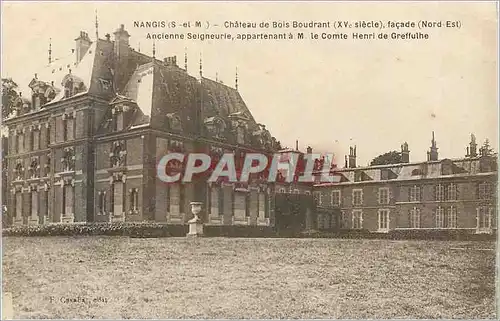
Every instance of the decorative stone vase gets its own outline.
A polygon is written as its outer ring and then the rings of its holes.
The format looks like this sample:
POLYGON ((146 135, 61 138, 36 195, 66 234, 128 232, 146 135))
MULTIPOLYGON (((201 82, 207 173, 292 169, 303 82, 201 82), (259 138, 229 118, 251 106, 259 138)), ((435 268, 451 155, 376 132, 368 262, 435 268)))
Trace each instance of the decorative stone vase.
POLYGON ((203 236, 203 224, 200 219, 198 215, 201 211, 203 202, 192 202, 190 203, 192 212, 194 216, 191 220, 188 221, 189 227, 189 232, 186 236, 203 236))

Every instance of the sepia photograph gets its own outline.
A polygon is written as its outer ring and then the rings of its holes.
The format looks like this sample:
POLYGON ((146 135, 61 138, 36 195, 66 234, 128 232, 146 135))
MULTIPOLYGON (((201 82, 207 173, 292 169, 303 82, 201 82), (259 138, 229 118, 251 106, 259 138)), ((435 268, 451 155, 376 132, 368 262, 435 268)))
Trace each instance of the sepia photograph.
POLYGON ((2 320, 17 319, 497 319, 498 121, 498 2, 427 2, 185 1, 132 2, 106 1, 2 1, 1 53, 2 109, 1 114, 2 320))

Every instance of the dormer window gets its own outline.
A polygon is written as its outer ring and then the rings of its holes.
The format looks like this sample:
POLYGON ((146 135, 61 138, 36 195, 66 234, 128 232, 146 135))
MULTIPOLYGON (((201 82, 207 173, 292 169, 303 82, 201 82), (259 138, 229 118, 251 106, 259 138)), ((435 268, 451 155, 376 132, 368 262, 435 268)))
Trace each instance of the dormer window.
POLYGON ((178 114, 174 113, 168 113, 167 116, 169 124, 169 127, 171 130, 182 131, 182 123, 181 119, 178 114))
POLYGON ((64 97, 67 98, 71 97, 73 94, 73 82, 72 78, 69 78, 64 85, 64 97))
POLYGON ((86 87, 82 80, 77 77, 74 76, 70 73, 64 77, 63 82, 62 80, 62 85, 64 89, 64 98, 68 98, 74 96, 74 95, 85 91, 86 87))

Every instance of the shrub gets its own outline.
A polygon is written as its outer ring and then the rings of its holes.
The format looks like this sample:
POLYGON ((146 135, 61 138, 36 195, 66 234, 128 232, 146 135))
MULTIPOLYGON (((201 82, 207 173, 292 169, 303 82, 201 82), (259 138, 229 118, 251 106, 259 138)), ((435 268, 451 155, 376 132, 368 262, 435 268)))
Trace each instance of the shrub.
POLYGON ((171 225, 149 222, 127 222, 125 223, 107 223, 61 224, 55 224, 32 226, 22 226, 6 228, 2 231, 4 236, 64 236, 87 235, 127 236, 136 237, 151 237, 174 236, 184 236, 187 232, 187 226, 181 225, 171 225))

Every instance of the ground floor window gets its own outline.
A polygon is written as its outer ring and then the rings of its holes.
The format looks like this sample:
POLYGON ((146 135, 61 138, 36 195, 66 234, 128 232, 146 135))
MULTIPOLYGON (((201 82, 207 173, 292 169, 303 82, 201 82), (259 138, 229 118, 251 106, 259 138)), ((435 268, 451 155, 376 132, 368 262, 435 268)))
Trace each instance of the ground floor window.
POLYGON ((137 188, 135 188, 130 190, 130 207, 131 211, 138 211, 139 203, 139 192, 137 188))
POLYGON ((104 214, 106 211, 106 192, 104 191, 99 191, 98 194, 98 213, 100 214, 104 214))
POLYGON ((378 229, 382 231, 386 231, 389 230, 389 210, 387 209, 380 209, 378 212, 378 229))
POLYGON ((491 216, 492 212, 492 208, 487 206, 482 206, 477 209, 477 216, 478 214, 477 221, 478 221, 477 226, 480 229, 490 229, 491 227, 491 220, 492 220, 491 216))
POLYGON ((363 221, 362 212, 361 210, 353 210, 352 213, 352 228, 355 229, 361 229, 363 221))
POLYGON ((339 223, 339 227, 342 228, 349 228, 349 222, 347 218, 347 213, 345 211, 341 211, 340 214, 339 223))
POLYGON ((415 207, 414 208, 410 210, 410 216, 409 218, 410 228, 420 228, 420 209, 419 209, 415 207))
POLYGON ((447 216, 447 227, 450 228, 457 228, 457 211, 456 207, 452 206, 449 209, 448 207, 447 216))
POLYGON ((436 220, 436 228, 444 228, 445 226, 444 214, 444 210, 442 207, 438 207, 436 210, 435 218, 436 220))

